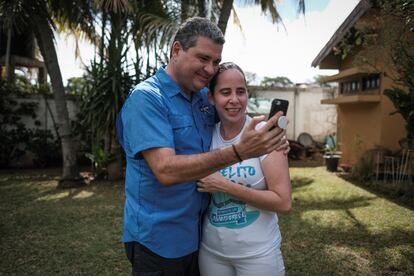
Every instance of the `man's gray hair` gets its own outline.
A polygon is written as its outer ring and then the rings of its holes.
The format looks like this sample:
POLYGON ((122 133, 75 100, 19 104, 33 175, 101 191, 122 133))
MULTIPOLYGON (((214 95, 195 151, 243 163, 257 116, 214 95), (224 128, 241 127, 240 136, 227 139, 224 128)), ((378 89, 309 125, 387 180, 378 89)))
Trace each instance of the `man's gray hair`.
POLYGON ((210 21, 209 19, 200 17, 192 17, 183 22, 175 35, 173 42, 178 41, 182 47, 185 51, 192 47, 196 45, 197 38, 200 36, 208 38, 212 40, 216 43, 222 45, 225 43, 224 35, 217 25, 210 21))

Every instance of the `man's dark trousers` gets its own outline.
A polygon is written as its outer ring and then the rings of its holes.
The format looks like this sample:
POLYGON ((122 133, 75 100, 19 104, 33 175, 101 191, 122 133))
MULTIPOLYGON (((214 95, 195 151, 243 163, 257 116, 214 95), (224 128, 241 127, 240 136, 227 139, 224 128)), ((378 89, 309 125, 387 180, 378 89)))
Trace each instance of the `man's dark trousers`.
POLYGON ((149 249, 137 242, 129 242, 124 244, 127 256, 132 265, 132 275, 135 276, 200 276, 198 265, 198 251, 179 258, 165 258, 160 256, 149 250, 149 249))

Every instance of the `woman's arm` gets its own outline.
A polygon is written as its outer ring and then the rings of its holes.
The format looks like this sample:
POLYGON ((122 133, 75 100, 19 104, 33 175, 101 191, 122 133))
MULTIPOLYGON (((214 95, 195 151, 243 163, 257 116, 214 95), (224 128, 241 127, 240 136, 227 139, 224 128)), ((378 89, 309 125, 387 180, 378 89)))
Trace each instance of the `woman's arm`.
POLYGON ((237 185, 221 176, 219 173, 215 173, 198 181, 198 190, 201 192, 225 192, 257 208, 280 213, 288 213, 291 209, 291 187, 288 167, 287 156, 281 152, 273 151, 263 160, 261 164, 268 188, 267 190, 258 190, 246 187, 242 185, 237 185))

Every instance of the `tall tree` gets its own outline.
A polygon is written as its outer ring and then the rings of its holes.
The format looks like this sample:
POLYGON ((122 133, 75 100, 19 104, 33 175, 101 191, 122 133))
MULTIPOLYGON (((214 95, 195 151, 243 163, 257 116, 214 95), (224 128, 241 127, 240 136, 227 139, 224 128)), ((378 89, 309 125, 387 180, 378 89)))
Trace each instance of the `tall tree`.
POLYGON ((261 81, 261 85, 265 87, 282 87, 284 88, 289 87, 293 85, 293 82, 287 77, 281 76, 277 76, 279 77, 263 77, 265 78, 261 81))
POLYGON ((84 10, 85 2, 79 1, 58 1, 36 0, 3 0, 0 5, 0 12, 2 19, 9 22, 10 26, 15 25, 23 24, 27 27, 32 29, 34 33, 47 68, 50 78, 56 106, 57 122, 62 151, 63 168, 58 187, 70 187, 82 185, 84 184, 79 174, 79 170, 77 165, 75 148, 71 130, 63 83, 54 42, 54 34, 55 26, 52 19, 52 15, 65 20, 69 20, 81 22, 87 18, 84 10))
POLYGON ((95 153, 103 152, 103 156, 106 156, 107 162, 104 162, 100 165, 107 168, 96 168, 97 170, 106 169, 107 173, 102 176, 106 176, 111 180, 116 180, 122 178, 122 165, 121 150, 115 139, 115 127, 116 117, 129 90, 132 88, 134 77, 130 74, 131 60, 128 56, 128 51, 132 44, 132 36, 130 20, 132 14, 135 6, 126 1, 121 3, 119 0, 108 0, 96 3, 96 11, 99 18, 98 24, 101 24, 101 39, 99 39, 99 48, 94 59, 88 68, 85 77, 87 92, 83 95, 80 116, 80 120, 92 133, 92 149, 99 149, 95 153))
POLYGON ((363 45, 366 47, 365 54, 369 51, 373 52, 372 56, 376 55, 375 59, 387 61, 387 68, 381 70, 387 72, 386 76, 393 80, 394 86, 384 91, 384 95, 386 95, 394 105, 395 111, 390 114, 400 114, 406 122, 406 138, 402 141, 404 146, 410 149, 414 149, 414 46, 414 0, 373 0, 374 6, 379 8, 379 14, 377 18, 377 36, 373 39, 369 40, 370 31, 366 29, 364 34, 366 38, 363 45))

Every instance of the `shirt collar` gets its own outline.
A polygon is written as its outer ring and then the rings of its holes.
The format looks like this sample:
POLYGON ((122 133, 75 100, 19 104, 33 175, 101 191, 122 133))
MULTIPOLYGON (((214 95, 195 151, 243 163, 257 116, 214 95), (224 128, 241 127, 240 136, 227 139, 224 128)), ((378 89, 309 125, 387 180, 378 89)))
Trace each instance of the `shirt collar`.
MULTIPOLYGON (((172 97, 180 93, 184 98, 190 101, 189 97, 173 79, 169 76, 165 70, 164 66, 161 66, 156 73, 156 75, 160 82, 162 86, 163 92, 164 90, 167 95, 167 96, 172 97)), ((193 93, 193 100, 194 102, 202 100, 202 97, 200 92, 208 88, 202 88, 201 90, 195 93, 193 93)))
POLYGON ((165 70, 164 66, 160 67, 156 73, 156 76, 159 80, 163 90, 169 97, 172 97, 179 93, 180 93, 181 89, 177 83, 169 76, 165 70))

